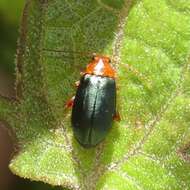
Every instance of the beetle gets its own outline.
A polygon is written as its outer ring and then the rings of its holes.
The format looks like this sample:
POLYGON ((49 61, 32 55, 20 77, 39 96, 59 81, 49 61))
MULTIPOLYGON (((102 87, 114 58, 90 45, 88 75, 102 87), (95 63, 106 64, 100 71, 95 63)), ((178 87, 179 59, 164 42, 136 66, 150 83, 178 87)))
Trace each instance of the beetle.
MULTIPOLYGON (((82 146, 87 148, 95 146, 105 139, 105 138, 112 126, 113 120, 120 121, 120 117, 118 112, 116 110, 116 85, 115 78, 116 72, 112 67, 110 58, 106 56, 98 55, 94 54, 93 58, 87 66, 85 72, 83 73, 79 83, 77 81, 77 89, 75 97, 68 101, 65 108, 73 107, 72 108, 71 122, 75 137, 82 146)), ((130 65, 125 65, 121 64, 131 71, 143 81, 148 81, 146 77, 145 77, 130 65)), ((71 51, 53 50, 55 52, 69 53, 71 51)), ((149 90, 149 82, 147 83, 142 84, 149 90)), ((87 55, 87 54, 92 55, 92 53, 83 53, 87 55)), ((53 51, 48 49, 42 49, 48 51, 53 51)), ((81 52, 74 52, 78 54, 81 54, 81 52)))
POLYGON ((94 55, 93 58, 86 68, 86 71, 83 73, 78 86, 75 97, 72 104, 72 111, 71 120, 72 126, 74 133, 74 135, 78 142, 84 147, 91 147, 95 146, 104 140, 110 129, 112 125, 113 119, 116 118, 116 93, 115 70, 111 67, 110 62, 111 62, 110 58, 106 56, 94 55))

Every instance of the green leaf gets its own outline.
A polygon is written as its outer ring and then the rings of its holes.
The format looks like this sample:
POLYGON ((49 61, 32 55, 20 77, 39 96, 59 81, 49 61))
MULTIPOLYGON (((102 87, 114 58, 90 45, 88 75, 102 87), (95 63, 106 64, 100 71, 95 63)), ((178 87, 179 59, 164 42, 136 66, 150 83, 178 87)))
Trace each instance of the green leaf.
POLYGON ((190 165, 189 160, 190 144, 189 140, 190 134, 190 71, 189 67, 190 35, 190 1, 164 0, 153 1, 149 0, 134 1, 130 0, 120 0, 116 1, 108 0, 87 1, 83 0, 74 1, 60 0, 49 1, 45 0, 28 0, 25 7, 21 31, 20 44, 17 59, 17 94, 20 98, 19 104, 16 108, 15 116, 10 123, 16 132, 20 147, 19 151, 11 162, 10 167, 15 174, 33 180, 46 182, 53 185, 60 185, 72 189, 96 190, 127 189, 133 190, 140 189, 158 190, 163 189, 169 190, 190 189, 190 165), (86 52, 93 52, 110 55, 112 62, 117 71, 118 96, 117 101, 122 120, 119 123, 115 122, 112 129, 104 142, 92 149, 85 149, 76 142, 70 124, 70 111, 65 111, 65 103, 75 93, 74 82, 80 78, 80 73, 89 61, 88 57, 73 52, 75 51, 86 52), (58 53, 42 50, 44 49, 57 49, 67 51, 67 53, 58 53), (127 69, 127 63, 131 69, 127 69))

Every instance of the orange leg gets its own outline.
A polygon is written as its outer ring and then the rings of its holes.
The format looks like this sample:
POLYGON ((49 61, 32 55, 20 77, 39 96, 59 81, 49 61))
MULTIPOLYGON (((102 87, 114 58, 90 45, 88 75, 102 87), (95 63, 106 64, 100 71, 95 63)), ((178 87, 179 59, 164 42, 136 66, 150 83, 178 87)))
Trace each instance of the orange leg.
MULTIPOLYGON (((75 96, 74 96, 66 102, 66 107, 65 105, 66 109, 71 108, 73 107, 75 96)), ((77 87, 78 88, 80 84, 80 81, 76 81, 75 83, 75 87, 77 87)))
POLYGON ((67 101, 66 106, 67 110, 69 108, 72 108, 74 103, 75 96, 74 96, 69 100, 67 101))
POLYGON ((80 84, 80 81, 76 81, 75 84, 76 87, 78 88, 80 84))
POLYGON ((118 111, 117 110, 113 118, 114 121, 119 121, 117 122, 121 121, 121 119, 120 115, 118 111))

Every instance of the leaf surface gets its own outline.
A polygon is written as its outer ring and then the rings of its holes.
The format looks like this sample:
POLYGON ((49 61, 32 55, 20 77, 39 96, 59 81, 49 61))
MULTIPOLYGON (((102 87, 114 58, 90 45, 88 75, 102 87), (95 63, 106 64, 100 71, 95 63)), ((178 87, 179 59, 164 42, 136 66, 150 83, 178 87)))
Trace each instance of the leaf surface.
MULTIPOLYGON (((70 189, 99 190, 147 189, 151 190, 164 189, 170 190, 190 189, 189 139, 190 135, 190 71, 189 67, 190 33, 190 1, 164 0, 153 1, 149 0, 134 1, 126 0, 102 0, 92 1, 80 0, 76 1, 58 0, 49 1, 45 0, 37 1, 28 0, 24 12, 21 30, 20 44, 17 59, 17 93, 20 98, 19 104, 14 111, 15 116, 10 121, 19 141, 19 151, 10 163, 11 170, 17 175, 34 180, 46 182, 53 185, 61 185, 70 189), (74 82, 80 79, 79 73, 83 70, 90 59, 82 54, 75 51, 84 52, 93 52, 109 55, 117 72, 118 97, 117 102, 122 119, 120 123, 115 122, 112 129, 106 138, 104 142, 94 148, 86 149, 80 146, 75 140, 70 124, 70 111, 65 111, 65 104, 75 92, 74 82), (54 50, 64 50, 64 52, 45 51, 49 49, 54 50)), ((4 108, 0 108, 0 116, 5 115, 4 108)))

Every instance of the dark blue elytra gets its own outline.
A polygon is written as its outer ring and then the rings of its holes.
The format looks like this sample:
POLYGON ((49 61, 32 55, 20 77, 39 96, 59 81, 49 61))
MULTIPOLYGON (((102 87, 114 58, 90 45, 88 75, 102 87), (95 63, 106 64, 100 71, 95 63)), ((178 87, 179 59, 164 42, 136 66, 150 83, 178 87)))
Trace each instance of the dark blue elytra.
POLYGON ((81 79, 79 87, 78 87, 75 98, 72 111, 72 126, 74 131, 74 135, 78 142, 85 147, 91 147, 96 145, 102 141, 105 137, 109 131, 112 125, 113 119, 116 112, 116 86, 114 78, 104 76, 100 76, 88 74, 84 74, 81 79))

